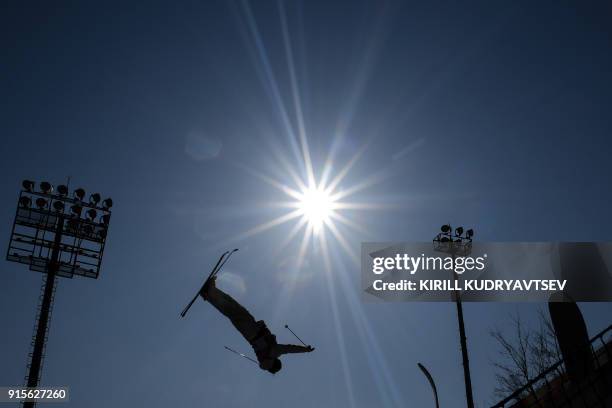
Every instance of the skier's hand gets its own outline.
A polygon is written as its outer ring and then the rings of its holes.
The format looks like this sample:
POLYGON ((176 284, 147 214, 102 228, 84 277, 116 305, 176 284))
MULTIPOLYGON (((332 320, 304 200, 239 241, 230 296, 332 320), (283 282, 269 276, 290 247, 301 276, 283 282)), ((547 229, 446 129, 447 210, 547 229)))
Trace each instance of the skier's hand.
POLYGON ((311 352, 315 350, 315 348, 309 345, 307 347, 307 352, 311 352))

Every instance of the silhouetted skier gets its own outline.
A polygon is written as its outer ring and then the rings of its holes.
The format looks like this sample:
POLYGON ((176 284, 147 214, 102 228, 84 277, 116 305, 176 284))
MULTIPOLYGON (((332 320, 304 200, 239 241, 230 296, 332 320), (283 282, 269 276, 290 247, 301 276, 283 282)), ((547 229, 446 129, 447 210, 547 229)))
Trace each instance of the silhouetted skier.
POLYGON ((250 344, 254 349, 260 368, 274 374, 281 370, 282 364, 279 358, 282 354, 311 352, 315 349, 310 346, 305 346, 286 344, 278 344, 276 340, 276 336, 270 332, 263 320, 255 321, 254 317, 241 305, 229 295, 217 288, 215 284, 216 280, 216 276, 211 276, 204 285, 200 292, 200 296, 211 304, 231 321, 234 326, 250 344))

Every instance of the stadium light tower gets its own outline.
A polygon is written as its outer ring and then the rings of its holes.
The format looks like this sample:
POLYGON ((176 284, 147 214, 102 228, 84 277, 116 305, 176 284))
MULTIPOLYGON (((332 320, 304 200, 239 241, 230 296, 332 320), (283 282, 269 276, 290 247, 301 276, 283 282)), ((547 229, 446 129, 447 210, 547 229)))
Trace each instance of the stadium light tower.
MULTIPOLYGON (((55 190, 49 182, 41 182, 37 191, 33 181, 23 180, 7 253, 7 260, 28 265, 30 270, 43 272, 42 295, 35 322, 35 331, 25 381, 27 387, 35 388, 39 384, 55 290, 56 278, 61 277, 71 278, 75 275, 97 279, 99 273, 111 215, 112 200, 108 198, 102 201, 99 193, 90 194, 89 200, 85 201, 85 190, 77 188, 70 197, 68 185, 59 185, 55 190)), ((36 403, 27 401, 23 407, 34 407, 36 403)))
MULTIPOLYGON (((433 240, 434 246, 434 250, 447 253, 451 255, 453 259, 453 265, 456 256, 466 256, 470 254, 472 249, 472 240, 474 233, 473 228, 465 231, 463 227, 458 227, 454 229, 450 225, 446 224, 441 227, 441 232, 437 234, 433 240)), ((474 404, 468 354, 463 312, 461 299, 459 290, 455 290, 454 295, 457 311, 460 338, 466 395, 467 405, 468 408, 474 408, 474 404)), ((457 281, 457 274, 453 271, 453 279, 457 281)))

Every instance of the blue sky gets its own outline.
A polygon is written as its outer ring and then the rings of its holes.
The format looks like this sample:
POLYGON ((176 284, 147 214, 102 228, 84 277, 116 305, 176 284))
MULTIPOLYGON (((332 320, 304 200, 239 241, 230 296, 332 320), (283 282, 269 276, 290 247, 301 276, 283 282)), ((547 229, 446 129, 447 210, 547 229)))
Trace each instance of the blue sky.
MULTIPOLYGON (((375 208, 346 210, 342 214, 362 230, 338 224, 349 248, 357 252, 361 241, 429 241, 442 223, 472 226, 481 241, 610 240, 612 194, 610 187, 612 68, 609 3, 501 2, 444 3, 374 2, 209 2, 169 3, 4 3, 0 14, 2 126, 0 221, 4 228, 0 243, 5 248, 22 178, 70 183, 114 197, 115 208, 100 280, 63 280, 59 283, 42 383, 71 386, 72 406, 215 406, 372 407, 429 406, 432 393, 415 363, 423 362, 436 377, 443 407, 462 406, 463 388, 454 305, 430 303, 370 304, 359 301, 359 270, 338 242, 329 238, 331 273, 326 275, 321 253, 310 243, 301 268, 296 266, 301 234, 283 249, 280 244, 296 223, 291 221, 251 236, 240 235, 287 212, 269 203, 288 199, 285 194, 262 179, 261 173, 291 187, 293 180, 278 159, 283 156, 303 177, 303 164, 294 155, 301 122, 309 145, 315 176, 320 177, 330 148, 336 152, 330 173, 337 174, 357 153, 362 154, 338 186, 341 191, 369 180, 373 181, 350 198, 375 208), (198 301, 185 321, 177 316, 223 248, 241 247, 219 283, 268 323, 282 341, 294 341, 282 326, 287 323, 318 350, 310 355, 287 356, 281 374, 270 376, 222 349, 224 345, 247 351, 248 345, 212 307, 198 301)), ((0 281, 0 386, 22 383, 41 275, 4 261, 0 281)), ((479 407, 491 401, 495 347, 487 333, 493 326, 506 324, 515 310, 532 319, 538 304, 467 304, 465 308, 475 398, 479 407)), ((609 303, 582 305, 591 335, 608 326, 611 309, 609 303)))

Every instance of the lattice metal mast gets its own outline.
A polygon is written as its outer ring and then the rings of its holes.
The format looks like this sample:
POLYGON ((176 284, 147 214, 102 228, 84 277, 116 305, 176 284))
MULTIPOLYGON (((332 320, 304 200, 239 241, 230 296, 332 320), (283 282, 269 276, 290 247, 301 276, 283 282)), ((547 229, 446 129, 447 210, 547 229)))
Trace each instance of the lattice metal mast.
MULTIPOLYGON (((35 322, 35 332, 25 381, 27 387, 37 387, 39 383, 53 303, 57 277, 71 278, 76 275, 97 279, 99 273, 111 215, 112 200, 108 198, 102 201, 100 194, 94 193, 85 201, 86 191, 78 187, 71 197, 67 186, 61 185, 55 190, 49 182, 41 182, 36 192, 34 181, 26 180, 22 182, 23 189, 20 193, 7 254, 7 260, 28 265, 30 270, 42 272, 46 275, 43 279, 42 297, 35 322)), ((25 402, 24 407, 34 407, 35 402, 25 402)))

